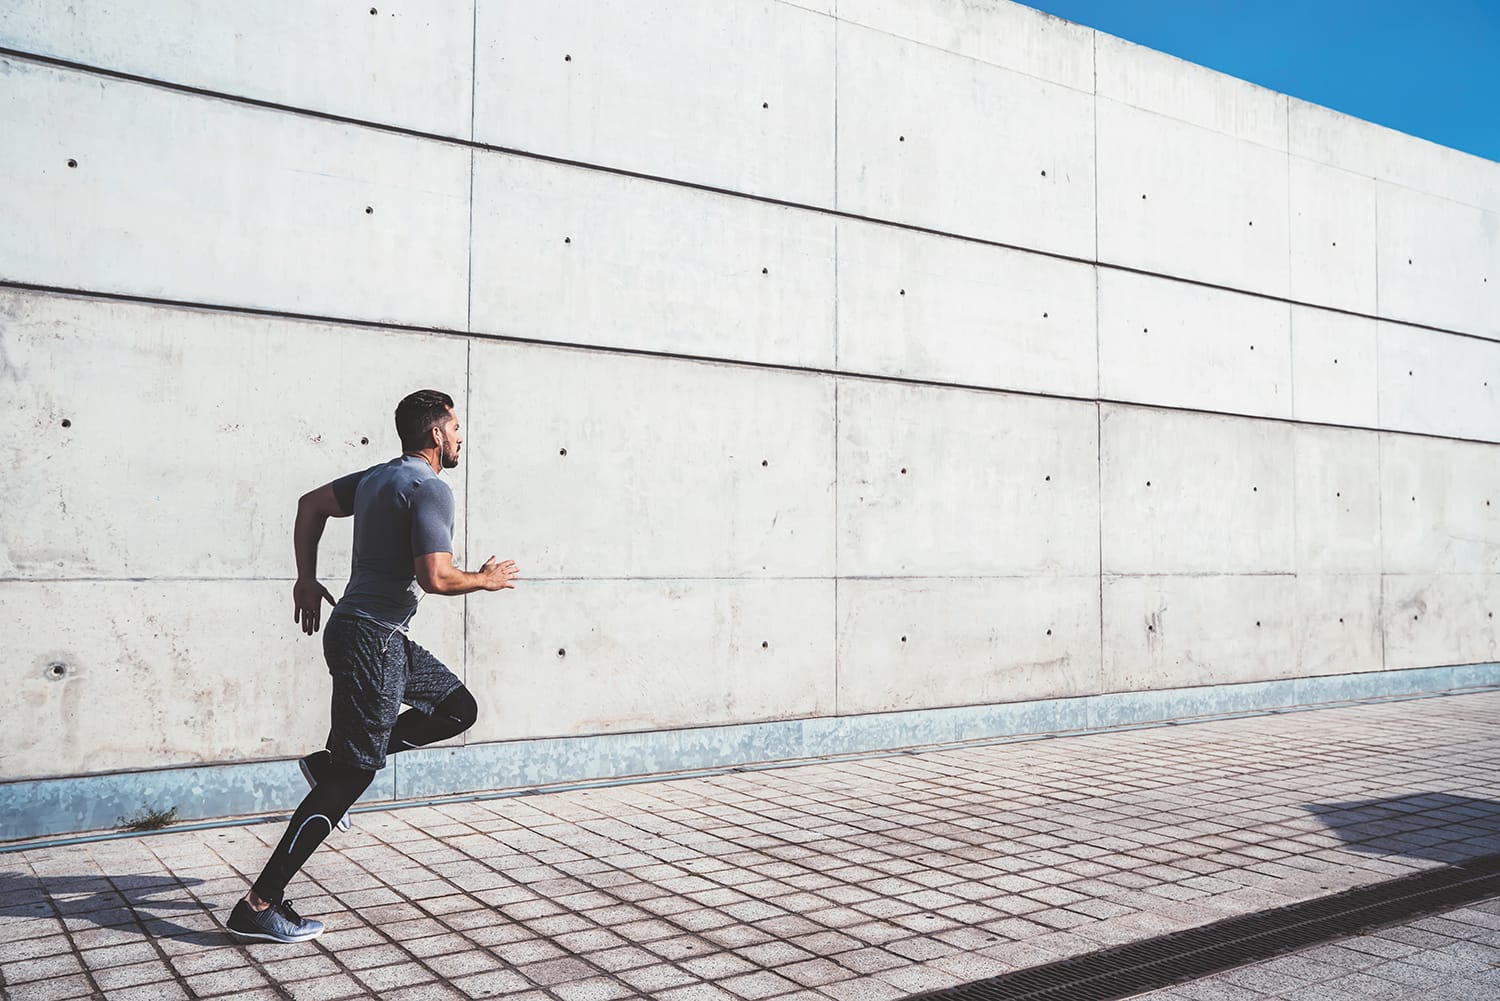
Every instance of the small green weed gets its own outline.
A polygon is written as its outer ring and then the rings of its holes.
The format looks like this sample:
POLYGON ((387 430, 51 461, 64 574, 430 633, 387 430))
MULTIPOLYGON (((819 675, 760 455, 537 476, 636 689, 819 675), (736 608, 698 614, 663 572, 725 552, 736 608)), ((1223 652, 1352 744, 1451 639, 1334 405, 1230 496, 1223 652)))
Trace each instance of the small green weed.
POLYGON ((143 805, 140 811, 130 817, 117 817, 122 830, 135 831, 146 831, 162 829, 174 823, 177 819, 177 811, 175 806, 165 810, 158 810, 143 805))

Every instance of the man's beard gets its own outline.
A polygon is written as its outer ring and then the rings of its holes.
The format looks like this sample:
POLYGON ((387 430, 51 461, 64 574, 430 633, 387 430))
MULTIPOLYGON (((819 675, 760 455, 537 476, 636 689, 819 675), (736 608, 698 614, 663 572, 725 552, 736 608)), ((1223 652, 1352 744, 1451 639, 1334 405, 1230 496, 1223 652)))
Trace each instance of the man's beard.
POLYGON ((443 468, 452 469, 457 467, 459 463, 459 457, 456 449, 451 449, 446 441, 444 441, 440 456, 440 463, 443 468))

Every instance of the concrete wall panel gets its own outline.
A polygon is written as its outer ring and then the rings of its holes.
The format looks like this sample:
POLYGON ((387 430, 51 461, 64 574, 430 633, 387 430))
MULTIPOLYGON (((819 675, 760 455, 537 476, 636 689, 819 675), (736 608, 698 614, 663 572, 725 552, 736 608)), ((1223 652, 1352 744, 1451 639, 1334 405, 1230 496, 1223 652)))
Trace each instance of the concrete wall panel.
POLYGON ((1350 172, 1474 206, 1500 211, 1500 175, 1494 162, 1421 139, 1326 108, 1289 97, 1289 138, 1291 154, 1334 166, 1350 172))
POLYGON ((1289 306, 1282 302, 1129 273, 1099 269, 1099 372, 1101 396, 1105 399, 1260 416, 1290 417, 1292 408, 1292 362, 1289 306))
POLYGON ((1099 582, 1097 576, 1036 579, 851 580, 839 586, 839 709, 844 713, 878 712, 1074 696, 1098 692, 1100 655, 1099 582))
POLYGON ((1106 574, 1281 573, 1293 569, 1293 430, 1287 424, 1104 406, 1100 442, 1103 570, 1106 574))
POLYGON ((1097 108, 1098 146, 1098 248, 1100 261, 1279 296, 1289 291, 1288 188, 1286 153, 1101 98, 1097 108))
POLYGON ((825 715, 834 713, 834 586, 832 580, 677 580, 597 580, 593 581, 523 581, 494 603, 471 598, 468 614, 468 651, 472 688, 480 706, 479 721, 468 734, 471 741, 648 730, 825 715))
POLYGON ((1097 417, 1092 404, 847 380, 839 386, 838 522, 840 575, 851 576, 922 575, 942 576, 1075 575, 1098 572, 1097 417))
POLYGON ((1379 574, 1310 575, 1300 573, 1296 580, 1296 614, 1293 636, 1297 651, 1295 675, 1302 677, 1379 671, 1384 668, 1382 613, 1382 580, 1379 574))
MULTIPOLYGON (((395 402, 416 388, 439 387, 463 397, 467 347, 458 339, 0 290, 0 464, 27 473, 0 479, 0 577, 63 578, 293 577, 291 531, 299 495, 340 475, 400 454, 392 420, 395 402)), ((331 586, 348 576, 350 523, 337 520, 326 532, 320 569, 331 586)), ((460 501, 457 545, 462 556, 464 483, 461 475, 450 480, 460 501)))
POLYGON ((1097 95, 1108 99, 1277 150, 1287 149, 1287 100, 1284 95, 1101 32, 1096 37, 1096 63, 1097 95))
POLYGON ((1180 686, 1219 684, 1297 676, 1299 669, 1297 653, 1297 579, 1291 575, 1106 577, 1103 581, 1103 686, 1106 691, 1155 690, 1180 686))
POLYGON ((0 242, 0 278, 51 286, 462 329, 466 313, 469 153, 459 147, 254 108, 12 60, 0 60, 0 115, 7 123, 6 143, 0 145, 0 217, 6 230, 33 238, 0 242))
POLYGON ((838 360, 846 371, 1090 398, 1097 395, 1094 268, 1047 257, 883 226, 843 220, 838 224, 838 360))
POLYGON ((837 13, 839 19, 1063 85, 1090 94, 1094 86, 1094 31, 1084 26, 1006 0, 984 0, 954 4, 945 0, 838 0, 837 13))
MULTIPOLYGON (((6 751, 0 758, 0 780, 209 762, 299 756, 323 745, 328 729, 329 681, 321 650, 321 636, 306 637, 294 623, 289 580, 0 582, 0 618, 7 622, 8 654, 0 668, 0 681, 11 694, 6 751)), ((440 609, 423 605, 413 634, 462 675, 462 603, 452 600, 440 609)))
POLYGON ((1381 569, 1381 512, 1379 439, 1377 432, 1300 426, 1294 429, 1292 438, 1295 460, 1295 567, 1300 574, 1378 574, 1381 569))
POLYGON ((833 367, 834 220, 824 215, 606 173, 499 154, 479 153, 475 165, 473 329, 532 338, 811 367, 833 367))
POLYGON ((1377 310, 1376 277, 1377 248, 1376 209, 1376 182, 1364 177, 1295 156, 1289 162, 1290 235, 1290 294, 1294 300, 1372 314, 1377 310))
POLYGON ((1382 427, 1389 430, 1500 441, 1500 344, 1387 322, 1378 323, 1380 359, 1380 396, 1382 427))
POLYGON ((1484 663, 1500 661, 1500 577, 1491 572, 1477 575, 1387 575, 1384 580, 1385 623, 1385 661, 1388 671, 1412 666, 1484 663))
POLYGON ((473 458, 469 470, 471 540, 475 556, 516 552, 526 575, 594 578, 828 576, 833 571, 834 389, 826 377, 503 343, 474 343, 471 364, 473 458))
POLYGON ((846 212, 1083 258, 1092 257, 1094 248, 1094 138, 1090 96, 1058 85, 866 29, 841 28, 838 41, 838 208, 846 212))
POLYGON ((469 136, 474 0, 442 0, 413 5, 380 2, 371 7, 323 2, 293 5, 220 4, 209 7, 187 0, 117 0, 108 4, 59 4, 46 0, 12 0, 0 14, 0 46, 140 76, 286 105, 455 137, 469 136))
POLYGON ((1379 387, 1376 320, 1296 305, 1291 308, 1292 340, 1292 415, 1296 420, 1374 428, 1379 426, 1379 387))
POLYGON ((834 22, 829 17, 772 0, 734 0, 706 5, 688 0, 565 0, 548 4, 479 3, 477 13, 475 138, 484 143, 824 207, 833 200, 834 22))
POLYGON ((1479 574, 1500 572, 1500 445, 1447 441, 1392 434, 1381 435, 1383 569, 1390 574, 1479 574))
POLYGON ((1500 210, 1487 211, 1382 183, 1378 197, 1380 248, 1378 269, 1380 316, 1387 318, 1431 325, 1500 340, 1500 210))

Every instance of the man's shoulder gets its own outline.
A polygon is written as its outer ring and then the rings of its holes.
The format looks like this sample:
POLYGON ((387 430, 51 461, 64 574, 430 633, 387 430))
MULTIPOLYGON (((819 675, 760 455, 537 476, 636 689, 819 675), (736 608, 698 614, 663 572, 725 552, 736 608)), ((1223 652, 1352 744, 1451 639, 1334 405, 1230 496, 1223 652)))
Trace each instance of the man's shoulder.
POLYGON ((426 474, 418 478, 413 486, 413 495, 420 497, 438 497, 453 498, 452 489, 450 485, 428 467, 426 467, 426 474))

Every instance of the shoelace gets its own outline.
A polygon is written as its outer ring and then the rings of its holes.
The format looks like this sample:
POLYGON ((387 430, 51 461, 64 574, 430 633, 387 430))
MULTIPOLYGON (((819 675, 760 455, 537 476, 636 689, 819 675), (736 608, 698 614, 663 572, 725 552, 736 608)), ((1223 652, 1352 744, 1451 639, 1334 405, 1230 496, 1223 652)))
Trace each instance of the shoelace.
POLYGON ((300 925, 304 923, 304 919, 292 908, 292 903, 289 899, 285 899, 278 904, 274 905, 276 910, 289 920, 295 924, 300 925))

